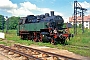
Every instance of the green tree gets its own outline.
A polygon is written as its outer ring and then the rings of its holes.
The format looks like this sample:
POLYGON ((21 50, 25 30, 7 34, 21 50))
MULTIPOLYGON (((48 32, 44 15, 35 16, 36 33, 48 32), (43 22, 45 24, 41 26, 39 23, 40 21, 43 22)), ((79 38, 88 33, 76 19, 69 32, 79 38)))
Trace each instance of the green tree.
POLYGON ((21 17, 17 17, 13 16, 9 18, 8 19, 8 24, 9 22, 8 29, 16 29, 18 24, 18 22, 20 18, 21 17))
POLYGON ((5 20, 3 15, 0 15, 0 30, 3 28, 4 29, 5 20))

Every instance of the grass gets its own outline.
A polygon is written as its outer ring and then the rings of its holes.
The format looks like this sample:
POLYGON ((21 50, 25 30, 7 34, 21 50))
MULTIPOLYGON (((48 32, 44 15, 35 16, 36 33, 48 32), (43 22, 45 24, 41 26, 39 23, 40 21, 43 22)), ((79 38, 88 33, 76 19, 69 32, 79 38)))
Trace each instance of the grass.
POLYGON ((89 37, 90 33, 90 29, 85 29, 85 31, 86 32, 82 33, 82 30, 78 28, 78 32, 77 35, 75 35, 72 39, 71 37, 71 41, 68 41, 68 45, 66 46, 66 50, 67 48, 70 52, 71 51, 78 54, 85 56, 89 56, 90 58, 90 51, 89 53, 90 49, 90 35, 89 37), (67 47, 68 47, 70 48, 68 49, 67 47))
MULTIPOLYGON (((2 40, 1 39, 0 44, 11 45, 15 43, 18 43, 26 45, 32 45, 30 44, 41 46, 46 46, 54 48, 63 49, 68 50, 77 54, 84 56, 90 57, 90 51, 89 53, 90 49, 90 35, 89 37, 90 33, 90 29, 85 29, 85 33, 82 34, 82 31, 79 27, 77 30, 77 33, 78 31, 77 35, 76 35, 72 38, 71 38, 70 42, 68 39, 67 42, 68 45, 60 45, 62 44, 53 45, 49 43, 47 43, 37 42, 37 43, 30 40, 21 40, 19 36, 16 35, 16 30, 9 30, 7 34, 6 35, 6 40, 9 40, 6 42, 5 42, 2 40), (12 42, 8 42, 10 41, 14 41, 12 42)), ((73 29, 70 29, 71 33, 73 33, 73 29)))

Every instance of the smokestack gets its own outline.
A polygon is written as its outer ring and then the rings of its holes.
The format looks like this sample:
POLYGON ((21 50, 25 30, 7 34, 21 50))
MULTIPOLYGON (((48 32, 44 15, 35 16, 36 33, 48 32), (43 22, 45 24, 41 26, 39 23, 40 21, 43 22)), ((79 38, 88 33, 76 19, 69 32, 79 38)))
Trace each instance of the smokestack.
POLYGON ((54 16, 54 11, 51 11, 51 16, 54 16))

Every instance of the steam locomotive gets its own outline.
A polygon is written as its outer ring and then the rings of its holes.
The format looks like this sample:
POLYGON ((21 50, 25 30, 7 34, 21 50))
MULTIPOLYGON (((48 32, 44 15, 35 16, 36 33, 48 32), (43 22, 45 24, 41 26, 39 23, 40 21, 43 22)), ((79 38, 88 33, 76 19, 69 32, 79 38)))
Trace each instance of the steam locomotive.
POLYGON ((50 13, 45 13, 45 15, 39 15, 35 16, 33 15, 29 15, 26 17, 22 17, 20 18, 18 28, 17 33, 21 38, 22 39, 26 39, 31 40, 37 42, 49 42, 53 44, 58 43, 65 43, 65 41, 68 37, 70 40, 71 34, 67 32, 69 30, 64 28, 63 27, 64 21, 62 17, 58 15, 54 15, 54 11, 51 11, 51 15, 48 14, 50 13))

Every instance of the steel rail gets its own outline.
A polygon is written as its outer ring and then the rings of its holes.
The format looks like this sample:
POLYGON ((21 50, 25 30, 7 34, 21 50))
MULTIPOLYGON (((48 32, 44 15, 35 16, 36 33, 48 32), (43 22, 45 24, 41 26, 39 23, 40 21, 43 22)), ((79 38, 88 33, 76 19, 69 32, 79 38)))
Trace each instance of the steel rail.
POLYGON ((12 49, 3 45, 0 45, 0 48, 4 48, 5 50, 9 50, 10 51, 21 55, 28 58, 29 59, 42 60, 44 60, 39 58, 38 58, 31 55, 26 54, 22 52, 18 51, 14 49, 12 49))
POLYGON ((48 54, 52 56, 60 57, 72 60, 81 60, 79 59, 74 58, 61 55, 53 53, 40 50, 29 47, 24 46, 16 44, 15 43, 14 47, 18 47, 27 49, 31 49, 31 50, 43 53, 48 54))

